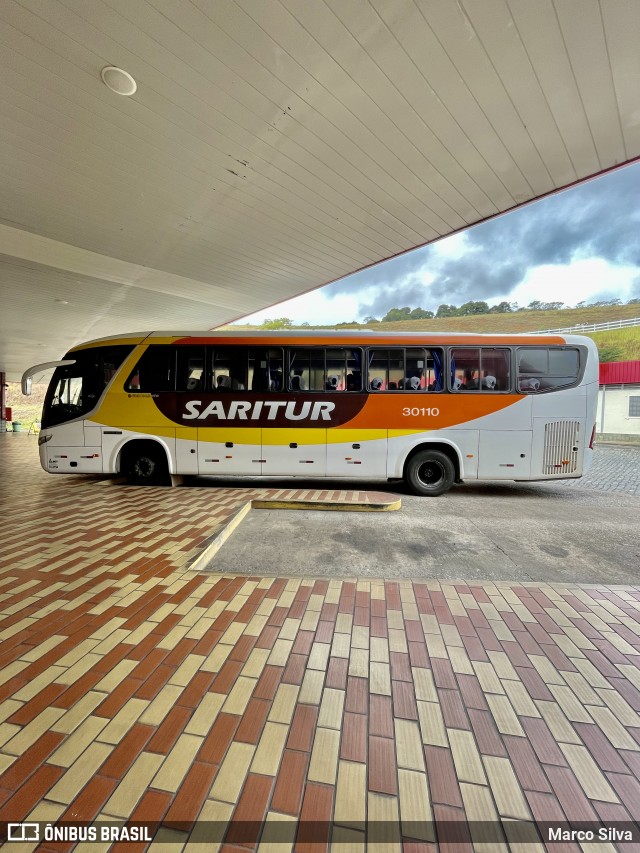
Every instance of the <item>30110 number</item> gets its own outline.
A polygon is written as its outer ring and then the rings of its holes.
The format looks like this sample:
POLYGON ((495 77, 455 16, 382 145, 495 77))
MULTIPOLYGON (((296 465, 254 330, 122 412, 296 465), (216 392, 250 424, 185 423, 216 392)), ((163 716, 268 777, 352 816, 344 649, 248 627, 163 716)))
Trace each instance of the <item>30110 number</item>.
POLYGON ((416 417, 420 416, 435 417, 439 416, 440 412, 439 408, 433 407, 429 408, 421 407, 423 408, 413 407, 415 408, 404 407, 402 411, 403 416, 411 416, 416 417))

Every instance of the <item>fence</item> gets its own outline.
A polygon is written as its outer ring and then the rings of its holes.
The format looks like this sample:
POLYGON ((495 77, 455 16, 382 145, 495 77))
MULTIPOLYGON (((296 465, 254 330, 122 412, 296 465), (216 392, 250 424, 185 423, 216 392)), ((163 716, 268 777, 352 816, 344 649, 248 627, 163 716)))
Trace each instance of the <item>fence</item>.
POLYGON ((534 332, 531 334, 568 333, 572 333, 591 332, 628 327, 636 326, 640 325, 640 317, 629 319, 605 322, 606 323, 588 324, 580 324, 569 327, 550 329, 534 332))

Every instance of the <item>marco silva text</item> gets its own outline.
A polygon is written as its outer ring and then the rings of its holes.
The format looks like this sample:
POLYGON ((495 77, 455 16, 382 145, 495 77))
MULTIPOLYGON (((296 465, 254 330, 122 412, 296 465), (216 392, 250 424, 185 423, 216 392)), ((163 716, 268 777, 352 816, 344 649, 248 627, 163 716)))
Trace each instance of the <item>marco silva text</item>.
POLYGON ((559 826, 547 826, 547 841, 552 842, 598 842, 602 841, 617 842, 622 842, 638 840, 639 835, 635 833, 636 837, 634 840, 634 832, 630 829, 624 829, 614 826, 601 826, 596 829, 575 829, 559 826))

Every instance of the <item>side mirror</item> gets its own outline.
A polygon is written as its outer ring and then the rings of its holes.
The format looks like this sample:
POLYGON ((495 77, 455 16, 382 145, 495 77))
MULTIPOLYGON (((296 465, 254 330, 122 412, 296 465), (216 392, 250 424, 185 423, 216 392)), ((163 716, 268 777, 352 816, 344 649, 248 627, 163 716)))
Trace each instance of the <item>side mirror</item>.
POLYGON ((22 394, 28 397, 31 393, 32 387, 32 376, 35 374, 39 374, 45 371, 54 369, 60 366, 72 365, 76 363, 75 359, 65 359, 63 360, 43 363, 33 366, 23 373, 21 383, 22 394))

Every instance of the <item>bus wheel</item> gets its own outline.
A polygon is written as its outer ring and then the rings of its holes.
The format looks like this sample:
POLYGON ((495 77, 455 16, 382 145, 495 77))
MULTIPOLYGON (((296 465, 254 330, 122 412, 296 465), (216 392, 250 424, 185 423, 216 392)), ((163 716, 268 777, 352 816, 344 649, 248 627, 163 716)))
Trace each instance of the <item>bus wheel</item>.
POLYGON ((169 481, 169 474, 164 450, 154 442, 135 442, 125 450, 122 467, 129 483, 133 485, 145 485, 152 486, 167 485, 169 481))
POLYGON ((438 496, 449 490, 455 481, 455 468, 453 462, 445 453, 435 450, 426 450, 416 453, 407 464, 405 472, 405 480, 415 494, 426 496, 438 496))

